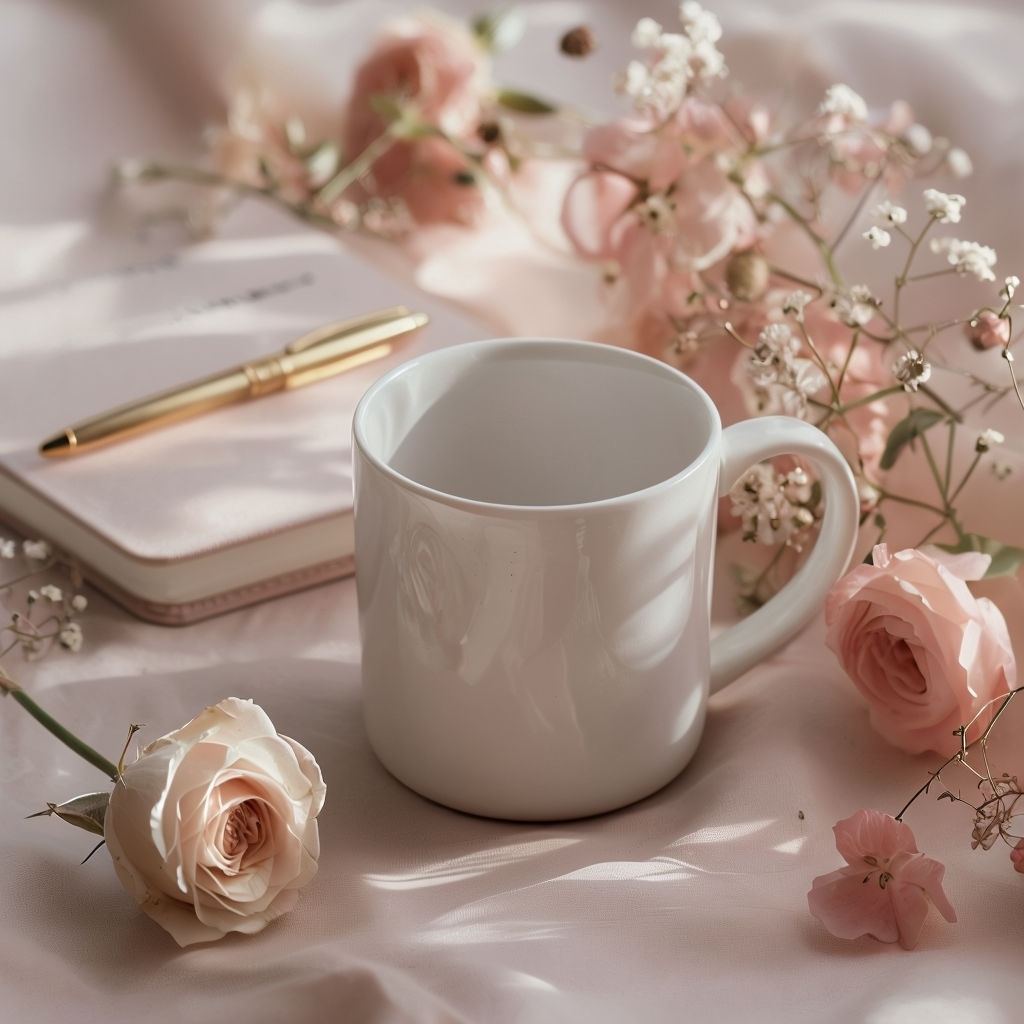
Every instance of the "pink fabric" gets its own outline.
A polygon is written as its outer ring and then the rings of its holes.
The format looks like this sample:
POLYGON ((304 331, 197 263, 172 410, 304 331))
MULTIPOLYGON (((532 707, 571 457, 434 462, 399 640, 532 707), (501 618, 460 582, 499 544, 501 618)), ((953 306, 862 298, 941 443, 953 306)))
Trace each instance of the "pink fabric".
MULTIPOLYGON (((947 864, 943 885, 960 921, 953 926, 930 914, 913 954, 865 939, 834 940, 808 912, 806 894, 814 877, 837 867, 832 825, 862 806, 895 814, 935 764, 894 750, 870 729, 864 705, 825 649, 823 623, 713 699, 703 746, 686 772, 659 794, 622 812, 590 820, 541 826, 473 819, 427 803, 388 777, 367 746, 360 717, 359 654, 354 585, 345 580, 177 630, 139 623, 94 594, 85 617, 86 647, 8 668, 47 708, 115 759, 131 721, 147 723, 140 740, 150 741, 225 696, 251 697, 290 735, 317 755, 329 792, 320 820, 321 868, 293 912, 259 933, 181 952, 120 887, 104 850, 82 865, 91 838, 53 819, 22 820, 46 803, 100 787, 103 777, 47 737, 13 702, 0 702, 0 840, 5 884, 0 889, 0 1015, 12 1021, 347 1021, 392 1024, 612 1024, 633 1020, 902 1022, 951 1019, 1002 1022, 1018 1017, 1022 884, 1005 851, 970 851, 968 816, 927 796, 907 816, 921 849, 947 864)), ((64 277, 119 265, 133 252, 124 235, 97 234, 94 227, 109 161, 127 155, 190 154, 204 119, 217 113, 225 53, 240 45, 271 51, 283 65, 299 50, 323 97, 339 98, 356 49, 382 14, 407 5, 376 0, 320 5, 153 0, 133 23, 131 7, 16 0, 6 8, 0 74, 11 102, 0 107, 9 158, 0 164, 0 288, 11 297, 64 277)), ((1024 158, 1024 79, 1018 53, 1024 14, 996 0, 958 7, 929 0, 906 4, 722 0, 726 56, 735 73, 753 88, 786 86, 816 98, 831 81, 846 81, 879 108, 904 97, 933 129, 956 138, 975 158, 971 236, 997 248, 1005 274, 1024 266, 1015 207, 1024 158)), ((414 266, 396 261, 390 268, 487 315, 495 330, 590 336, 601 320, 591 281, 506 225, 449 247, 422 245, 414 266)), ((499 58, 495 76, 588 106, 605 102, 638 9, 606 0, 567 3, 525 3, 530 62, 499 58), (601 42, 598 57, 564 77, 564 60, 543 48, 553 26, 591 22, 601 42)), ((1013 524, 1020 544, 1020 474, 974 509, 983 523, 1013 524)), ((992 583, 1019 646, 1024 618, 1018 583, 992 583)), ((1008 435, 1007 457, 1020 465, 1020 422, 1008 407, 985 422, 1008 435)), ((0 376, 25 356, 22 336, 4 335, 0 376)), ((720 555, 719 607, 727 614, 732 537, 720 555)), ((652 0, 644 11, 670 24, 675 0, 652 0)), ((284 237, 300 230, 284 217, 267 221, 284 237)), ((471 0, 445 0, 449 11, 477 13, 471 0)), ((113 286, 103 299, 115 311, 125 296, 113 286)), ((6 440, 21 429, 4 417, 0 431, 6 440)), ((166 239, 173 228, 155 221, 151 236, 166 239)))

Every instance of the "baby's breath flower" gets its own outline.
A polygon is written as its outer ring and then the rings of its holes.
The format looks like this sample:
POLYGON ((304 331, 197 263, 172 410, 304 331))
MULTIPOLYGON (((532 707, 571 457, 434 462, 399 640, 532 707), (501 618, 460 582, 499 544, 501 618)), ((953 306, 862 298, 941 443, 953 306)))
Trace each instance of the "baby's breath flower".
POLYGON ((931 375, 931 365, 925 358, 922 353, 915 349, 911 349, 897 359, 892 368, 893 375, 907 392, 917 391, 919 386, 927 381, 931 375))
POLYGON ((991 428, 987 428, 977 437, 975 447, 976 452, 983 453, 1005 442, 1005 436, 1000 432, 991 428))
POLYGON ((784 314, 792 314, 797 321, 801 323, 804 321, 804 310, 807 304, 813 297, 803 290, 796 290, 785 297, 783 301, 782 310, 784 314))
POLYGON ((81 612, 85 610, 88 604, 86 596, 82 594, 75 594, 70 601, 70 606, 73 611, 77 612, 81 612))
POLYGON ((50 557, 51 550, 48 544, 42 540, 25 540, 22 544, 22 549, 23 553, 27 558, 38 561, 43 561, 50 557))
POLYGON ((1005 301, 1010 301, 1014 297, 1016 290, 1020 284, 1020 278, 1014 275, 1005 277, 1004 286, 1000 293, 1000 297, 1005 301))
POLYGON ((633 30, 631 38, 633 46, 642 49, 654 47, 658 42, 662 34, 662 27, 657 21, 650 17, 643 17, 637 23, 633 30))
POLYGON ((965 178, 969 176, 973 173, 973 165, 969 155, 961 148, 955 147, 950 149, 946 156, 946 164, 955 177, 960 178, 965 178))
POLYGON ((931 239, 930 248, 933 253, 945 255, 948 263, 954 267, 959 274, 972 274, 979 281, 995 281, 993 269, 997 259, 996 250, 978 243, 947 237, 931 239))
MULTIPOLYGON (((639 61, 630 61, 619 84, 620 89, 632 99, 635 109, 640 113, 653 115, 660 118, 666 116, 678 107, 686 95, 690 76, 688 61, 666 53, 651 69, 639 61)), ((668 35, 662 35, 661 41, 668 39, 668 35)))
POLYGON ((721 24, 717 16, 712 12, 707 10, 695 0, 682 0, 679 7, 679 16, 686 29, 687 34, 695 43, 706 42, 713 44, 718 42, 723 35, 721 24))
POLYGON ((864 285, 855 285, 850 288, 848 293, 838 295, 834 300, 834 308, 841 321, 848 326, 856 327, 863 326, 869 323, 874 314, 877 303, 868 287, 864 285))
POLYGON ((811 360, 798 357, 800 342, 793 335, 788 325, 776 322, 768 325, 759 335, 758 343, 749 355, 746 368, 748 377, 752 385, 759 413, 779 413, 800 417, 806 416, 808 399, 823 388, 828 381, 811 360))
POLYGON ((891 234, 878 226, 873 226, 863 233, 863 237, 870 243, 873 249, 877 250, 889 246, 891 242, 891 234))
POLYGON ((722 27, 716 15, 705 9, 695 0, 683 0, 679 8, 679 15, 686 35, 692 45, 691 51, 687 58, 692 73, 700 81, 706 83, 726 75, 727 71, 723 56, 716 45, 722 36, 722 27))
POLYGON ((862 97, 850 87, 840 82, 829 87, 819 107, 820 113, 828 115, 837 115, 852 123, 865 123, 868 118, 868 106, 862 97))
POLYGON ((694 75, 699 81, 706 84, 718 78, 724 78, 728 72, 723 55, 712 42, 700 40, 695 43, 689 62, 694 75))
POLYGON ((746 472, 729 493, 734 514, 742 520, 743 539, 764 544, 783 543, 799 547, 799 534, 814 522, 814 512, 808 505, 813 493, 812 485, 805 471, 799 467, 784 475, 769 464, 758 464, 746 472))
POLYGON ((83 642, 83 633, 79 623, 72 621, 64 624, 60 630, 58 636, 58 642, 64 648, 73 652, 80 650, 83 642))
POLYGON ((960 221, 962 209, 966 202, 965 196, 955 194, 948 194, 935 189, 926 189, 923 193, 926 208, 929 214, 940 223, 956 223, 960 221))
POLYGON ((41 587, 39 591, 40 596, 53 603, 60 603, 63 599, 63 593, 60 587, 52 584, 48 584, 41 587))
POLYGON ((640 95, 647 86, 649 75, 647 67, 643 62, 634 59, 628 62, 617 81, 617 87, 619 91, 634 99, 640 95))
POLYGON ((903 207, 895 204, 890 200, 887 199, 876 206, 873 212, 875 216, 888 221, 893 225, 897 226, 902 225, 906 222, 908 215, 907 210, 903 207))
POLYGON ((875 507, 878 503, 881 497, 881 492, 873 485, 865 480, 860 480, 857 486, 858 495, 862 509, 870 509, 875 507))
POLYGON ((910 126, 904 134, 904 140, 917 156, 924 156, 931 152, 933 144, 932 134, 927 127, 916 122, 910 126))
POLYGON ((17 546, 14 540, 8 539, 0 539, 0 558, 5 559, 13 559, 17 553, 17 546))

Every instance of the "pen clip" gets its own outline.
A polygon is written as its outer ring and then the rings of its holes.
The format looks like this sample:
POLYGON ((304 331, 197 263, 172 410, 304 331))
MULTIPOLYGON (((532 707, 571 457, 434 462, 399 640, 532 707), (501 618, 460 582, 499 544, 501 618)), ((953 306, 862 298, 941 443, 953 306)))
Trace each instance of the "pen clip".
POLYGON ((394 306, 320 327, 299 337, 288 344, 283 351, 289 354, 295 354, 309 349, 325 341, 331 340, 376 324, 390 322, 411 314, 406 306, 394 306))

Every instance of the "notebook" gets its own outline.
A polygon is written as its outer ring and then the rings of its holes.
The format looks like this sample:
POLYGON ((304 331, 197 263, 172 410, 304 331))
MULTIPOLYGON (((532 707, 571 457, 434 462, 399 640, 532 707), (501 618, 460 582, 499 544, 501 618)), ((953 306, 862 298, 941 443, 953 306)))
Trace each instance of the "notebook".
POLYGON ((86 579, 143 620, 180 625, 348 574, 353 570, 352 491, 350 433, 353 410, 364 390, 387 369, 430 348, 488 336, 488 328, 385 272, 326 235, 305 231, 260 237, 218 238, 6 292, 0 305, 0 520, 27 537, 43 537, 77 565, 86 579), (40 442, 77 420, 272 352, 321 324, 399 304, 429 314, 427 326, 399 341, 393 354, 324 381, 232 406, 74 457, 50 460, 37 454, 40 442))

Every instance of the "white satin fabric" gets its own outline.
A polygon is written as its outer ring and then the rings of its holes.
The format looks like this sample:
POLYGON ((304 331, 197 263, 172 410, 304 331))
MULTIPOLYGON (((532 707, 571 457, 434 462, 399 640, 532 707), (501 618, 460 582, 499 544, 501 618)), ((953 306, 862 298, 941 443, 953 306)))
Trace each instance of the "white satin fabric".
MULTIPOLYGON (((658 794, 624 811, 594 819, 540 826, 473 819, 427 803, 390 778, 367 747, 360 715, 359 646, 353 583, 345 580, 176 631, 139 623, 93 594, 85 618, 86 648, 28 663, 9 655, 4 664, 49 710, 110 757, 117 757, 130 722, 145 722, 144 740, 176 727, 225 695, 251 697, 319 759, 328 787, 320 870, 293 912, 258 935, 180 951, 123 893, 102 850, 82 866, 91 838, 54 819, 22 820, 49 802, 101 787, 103 777, 51 739, 11 701, 0 702, 0 818, 4 885, 0 889, 0 1017, 7 1021, 343 1021, 358 1024, 607 1024, 693 1020, 1009 1024, 1019 1018, 1024 879, 1012 872, 1004 848, 971 852, 969 813, 926 797, 907 816, 922 849, 947 864, 946 888, 960 921, 951 927, 932 914, 914 953, 874 942, 833 940, 808 913, 805 895, 814 876, 840 866, 830 826, 862 806, 896 813, 936 762, 892 751, 870 730, 863 707, 825 649, 820 621, 776 657, 713 698, 703 745, 683 775, 658 794)), ((406 5, 385 1, 306 5, 282 0, 89 3, 57 0, 7 0, 0 42, 4 160, 0 162, 0 291, 10 293, 65 275, 111 265, 146 247, 102 199, 107 165, 125 156, 194 156, 198 131, 222 109, 226 72, 239 55, 272 59, 285 69, 300 53, 307 78, 289 76, 297 95, 327 119, 374 21, 406 5)), ((723 47, 736 79, 811 105, 831 81, 846 81, 876 106, 907 98, 926 125, 964 145, 976 162, 962 236, 995 246, 1003 274, 1024 270, 1019 183, 1024 175, 1024 10, 1007 2, 722 0, 723 47)), ((601 320, 590 277, 513 234, 499 248, 486 235, 423 249, 415 263, 395 260, 393 270, 477 310, 497 331, 587 336, 601 320)), ((527 46, 498 63, 501 79, 593 108, 611 104, 610 78, 628 54, 627 32, 642 12, 670 23, 675 4, 527 2, 527 46), (582 20, 595 25, 602 48, 572 75, 540 42, 582 20)), ((1022 543, 1019 479, 977 502, 1022 543)), ((1022 602, 1013 582, 994 586, 1019 638, 1022 602)), ((18 339, 2 338, 3 359, 18 358, 18 339)), ((470 0, 445 0, 447 10, 476 12, 470 0)), ((1002 426, 1019 449, 1021 420, 1002 426)))

